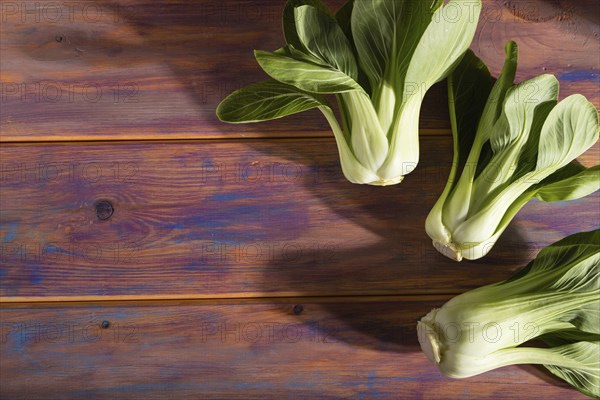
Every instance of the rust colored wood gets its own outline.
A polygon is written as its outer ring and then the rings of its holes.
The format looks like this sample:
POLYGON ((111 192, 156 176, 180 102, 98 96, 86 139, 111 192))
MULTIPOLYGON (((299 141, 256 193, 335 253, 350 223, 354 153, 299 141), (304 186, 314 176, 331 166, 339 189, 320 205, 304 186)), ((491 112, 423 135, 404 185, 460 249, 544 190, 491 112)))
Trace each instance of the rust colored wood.
POLYGON ((600 82, 600 44, 598 28, 600 24, 600 3, 594 0, 509 0, 485 1, 480 24, 472 48, 486 63, 495 76, 499 73, 503 64, 504 44, 509 40, 515 40, 519 46, 519 68, 517 76, 518 81, 545 73, 555 74, 561 83, 560 98, 576 93, 582 93, 599 108, 600 104, 600 93, 598 89, 600 82))
MULTIPOLYGON (((441 192, 448 175, 452 151, 451 138, 423 138, 422 159, 418 169, 397 186, 382 188, 349 184, 341 174, 336 144, 328 139, 177 142, 160 143, 5 145, 0 149, 2 173, 1 237, 3 266, 0 293, 7 300, 118 298, 240 297, 306 295, 353 295, 453 293, 508 277, 516 269, 526 264, 542 247, 576 231, 595 229, 600 223, 597 194, 578 201, 550 204, 534 201, 525 207, 495 248, 483 261, 457 263, 437 254, 424 230, 425 217, 441 192), (105 199, 115 208, 107 221, 98 219, 97 203, 105 199)), ((597 146, 581 159, 588 165, 598 163, 597 146)))
MULTIPOLYGON (((264 124, 233 126, 220 123, 214 115, 215 106, 231 91, 266 77, 253 59, 252 49, 274 50, 283 44, 280 17, 283 1, 271 0, 120 1, 66 2, 42 1, 3 2, 0 42, 1 61, 1 141, 9 141, 188 138, 330 136, 330 130, 323 117, 317 111, 264 124)), ((481 23, 472 48, 498 73, 504 58, 503 47, 507 39, 518 40, 521 50, 520 79, 528 78, 545 72, 557 74, 561 81, 563 96, 580 91, 599 107, 598 81, 600 70, 598 31, 598 3, 594 0, 577 1, 555 0, 485 0, 481 23)), ((421 127, 424 133, 447 134, 449 130, 444 85, 438 85, 430 92, 423 108, 421 127)), ((327 0, 334 10, 342 4, 342 0, 327 0)))
POLYGON ((328 300, 292 299, 279 301, 210 303, 178 302, 161 303, 87 304, 68 307, 58 304, 35 307, 2 307, 2 328, 0 394, 3 399, 64 399, 83 398, 106 399, 172 398, 183 399, 313 398, 323 399, 346 398, 391 399, 474 399, 517 398, 524 400, 559 398, 580 399, 586 398, 541 368, 530 366, 507 367, 465 380, 452 380, 443 376, 420 351, 414 323, 432 308, 440 305, 447 299, 436 297, 391 297, 372 301, 357 299, 328 300), (304 311, 297 316, 292 309, 301 303, 304 311))
MULTIPOLYGON (((441 257, 432 247, 422 225, 447 178, 452 154, 444 83, 435 86, 427 96, 421 117, 423 157, 419 168, 400 185, 388 189, 351 185, 341 176, 336 147, 324 119, 316 112, 256 125, 225 125, 215 119, 214 108, 230 91, 265 77, 251 56, 254 48, 273 50, 282 44, 280 0, 214 0, 57 2, 43 1, 0 2, 0 194, 0 397, 14 399, 262 398, 479 399, 504 398, 585 398, 538 367, 508 367, 463 381, 444 378, 419 350, 414 328, 416 320, 457 293, 508 277, 545 246, 573 232, 600 226, 599 193, 578 201, 556 204, 528 203, 485 261, 456 263, 441 257), (171 139, 229 139, 233 140, 176 141, 171 139)), ((506 40, 517 39, 521 49, 519 79, 552 72, 561 79, 561 97, 580 91, 600 107, 598 19, 600 5, 594 0, 485 0, 482 21, 472 47, 498 74, 506 40)), ((581 159, 587 166, 599 163, 598 145, 581 159)), ((326 0, 336 9, 344 0, 326 0)))

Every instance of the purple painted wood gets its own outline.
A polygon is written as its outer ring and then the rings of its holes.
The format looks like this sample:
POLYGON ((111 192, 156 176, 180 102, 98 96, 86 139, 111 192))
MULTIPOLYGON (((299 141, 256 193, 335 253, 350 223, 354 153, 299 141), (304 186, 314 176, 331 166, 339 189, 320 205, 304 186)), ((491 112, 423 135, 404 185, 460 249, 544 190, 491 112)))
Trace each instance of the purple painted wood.
MULTIPOLYGON (((283 0, 233 0, 155 1, 131 0, 63 3, 47 0, 7 2, 2 6, 1 51, 2 140, 6 141, 186 138, 330 136, 330 129, 318 111, 265 124, 236 126, 221 124, 214 115, 215 106, 233 90, 266 78, 253 57, 253 49, 275 50, 284 44, 280 21, 283 0)), ((494 73, 498 73, 504 59, 503 49, 506 40, 515 39, 521 47, 519 78, 530 78, 543 72, 562 76, 562 94, 583 93, 598 107, 600 99, 597 89, 600 69, 596 55, 600 50, 597 32, 599 9, 596 0, 561 1, 537 0, 485 0, 480 25, 472 47, 490 66, 494 73)), ((449 134, 449 126, 443 86, 433 88, 423 110, 421 126, 424 133, 449 134)), ((343 4, 343 0, 327 0, 327 4, 336 9, 343 4)), ((446 18, 454 18, 450 9, 446 18)))
POLYGON ((2 307, 3 338, 0 383, 1 398, 22 399, 54 398, 138 399, 142 396, 152 398, 205 399, 289 398, 310 399, 358 398, 377 399, 478 399, 518 398, 524 400, 555 398, 581 399, 586 398, 538 367, 507 367, 465 380, 452 380, 441 375, 419 350, 415 329, 415 321, 432 308, 441 305, 447 298, 411 296, 405 297, 334 299, 289 299, 278 301, 176 302, 104 303, 8 307, 2 307), (303 312, 297 315, 292 311, 297 304, 303 304, 303 312))
MULTIPOLYGON (((576 231, 595 229, 600 223, 597 194, 578 201, 550 204, 533 201, 527 205, 487 258, 474 262, 456 263, 436 253, 423 229, 426 216, 442 190, 450 167, 452 147, 450 138, 422 139, 422 160, 417 170, 398 186, 382 188, 348 184, 341 174, 335 142, 323 139, 229 142, 225 141, 193 142, 4 146, 0 151, 4 168, 0 185, 3 195, 1 236, 3 263, 0 294, 13 300, 52 299, 135 297, 228 297, 356 295, 454 293, 507 278, 513 271, 525 265, 542 247, 576 231), (111 201, 115 212, 107 221, 98 220, 95 203, 104 199, 111 201)), ((597 147, 581 159, 588 164, 595 162, 599 152, 597 147)))

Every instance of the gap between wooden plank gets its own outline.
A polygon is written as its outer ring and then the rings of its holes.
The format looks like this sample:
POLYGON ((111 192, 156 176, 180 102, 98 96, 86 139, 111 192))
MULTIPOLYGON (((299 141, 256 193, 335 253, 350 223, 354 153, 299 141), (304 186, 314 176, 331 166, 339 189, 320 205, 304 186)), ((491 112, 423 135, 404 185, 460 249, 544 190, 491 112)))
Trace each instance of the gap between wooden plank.
MULTIPOLYGON (((287 140, 310 139, 333 139, 333 134, 329 132, 312 135, 290 136, 286 137, 276 136, 271 137, 267 136, 230 137, 184 138, 177 138, 171 139, 162 137, 150 138, 142 136, 129 136, 124 139, 111 139, 107 138, 99 140, 96 138, 83 136, 79 137, 75 136, 66 139, 48 140, 43 139, 46 136, 28 136, 29 140, 13 140, 11 135, 8 139, 3 139, 0 134, 0 145, 37 145, 60 144, 82 144, 117 143, 138 142, 142 143, 147 142, 198 142, 221 141, 238 141, 236 142, 251 140, 287 140)), ((431 137, 449 137, 452 132, 448 129, 424 129, 420 131, 420 136, 431 137)))
POLYGON ((125 302, 129 303, 136 302, 174 302, 178 301, 193 302, 224 302, 222 303, 241 301, 252 303, 256 302, 260 303, 276 301, 285 302, 303 301, 320 302, 351 302, 359 298, 361 302, 378 301, 395 301, 405 298, 415 299, 426 298, 438 298, 456 296, 462 292, 458 291, 454 293, 446 292, 434 292, 428 293, 376 295, 344 295, 324 296, 320 294, 311 295, 287 293, 276 296, 250 294, 244 293, 236 294, 200 296, 196 295, 139 295, 107 296, 67 296, 33 297, 18 296, 12 297, 0 297, 0 307, 22 304, 35 304, 80 303, 112 303, 125 302))

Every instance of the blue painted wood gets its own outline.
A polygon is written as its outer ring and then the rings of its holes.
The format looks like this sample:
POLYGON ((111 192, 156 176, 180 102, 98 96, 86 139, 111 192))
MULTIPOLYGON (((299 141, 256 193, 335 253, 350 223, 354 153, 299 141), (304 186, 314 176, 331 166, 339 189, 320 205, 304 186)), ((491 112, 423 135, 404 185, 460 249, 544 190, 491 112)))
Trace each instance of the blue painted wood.
MULTIPOLYGON (((20 299, 92 296, 107 298, 118 296, 182 296, 203 297, 307 295, 357 295, 454 293, 506 278, 526 264, 541 248, 569 234, 600 226, 599 194, 571 202, 546 204, 535 200, 525 207, 487 258, 474 262, 456 263, 437 254, 424 230, 424 220, 443 188, 450 167, 452 148, 450 137, 422 139, 422 160, 417 170, 398 186, 382 188, 352 185, 341 174, 336 146, 333 140, 288 140, 276 141, 149 143, 66 145, 4 146, 0 151, 3 167, 0 239, 3 259, 0 292, 3 297, 20 299), (109 221, 100 221, 96 215, 95 202, 104 199, 111 200, 115 210, 109 221)), ((588 164, 597 161, 597 147, 581 159, 588 164)))
POLYGON ((537 367, 507 367, 465 380, 452 380, 441 375, 419 350, 415 329, 416 320, 433 308, 441 305, 448 298, 440 297, 412 296, 408 297, 325 299, 288 299, 276 301, 181 302, 103 303, 9 307, 2 307, 2 352, 0 382, 0 397, 15 399, 58 398, 137 399, 141 397, 191 399, 293 398, 306 399, 363 398, 370 399, 478 399, 517 398, 526 400, 553 398, 585 399, 585 397, 537 367), (304 311, 299 315, 294 314, 293 307, 300 302, 304 311), (103 320, 110 322, 107 328, 101 329, 103 320))

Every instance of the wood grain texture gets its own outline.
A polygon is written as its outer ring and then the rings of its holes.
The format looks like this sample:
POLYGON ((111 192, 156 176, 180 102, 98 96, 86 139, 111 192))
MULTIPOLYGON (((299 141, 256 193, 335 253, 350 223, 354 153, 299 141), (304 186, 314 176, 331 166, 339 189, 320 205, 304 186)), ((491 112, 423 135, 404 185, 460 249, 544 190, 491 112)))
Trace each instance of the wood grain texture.
POLYGON ((544 73, 555 74, 561 83, 560 99, 576 93, 582 93, 599 108, 600 104, 600 31, 600 3, 594 0, 505 0, 503 1, 485 1, 480 26, 471 48, 486 62, 494 76, 500 72, 504 59, 504 45, 509 40, 515 40, 519 46, 519 68, 517 76, 518 82, 544 73))
MULTIPOLYGON (((454 293, 506 278, 516 269, 526 264, 541 248, 573 232, 595 229, 600 225, 599 194, 578 201, 548 204, 533 200, 523 210, 487 258, 474 262, 456 263, 436 253, 424 231, 424 219, 444 187, 451 161, 451 138, 424 138, 421 164, 402 184, 386 188, 352 185, 341 176, 336 145, 329 139, 224 141, 100 144, 6 145, 1 148, 2 178, 1 236, 3 265, 0 292, 4 300, 89 298, 140 297, 211 297, 315 295, 360 295, 426 293, 454 293), (112 202, 116 212, 107 222, 98 220, 94 204, 103 198, 112 202)), ((598 146, 581 158, 588 165, 598 162, 598 146)))
POLYGON ((326 300, 294 299, 248 303, 226 302, 215 304, 211 302, 125 303, 119 305, 83 304, 65 308, 60 305, 2 307, 2 327, 0 396, 16 400, 93 398, 98 399, 136 399, 143 398, 212 399, 333 399, 348 398, 387 399, 554 399, 558 398, 581 399, 586 398, 540 368, 531 366, 507 367, 465 380, 452 380, 439 373, 420 351, 415 330, 415 322, 432 308, 442 304, 447 298, 431 297, 390 297, 383 299, 360 299, 326 300), (292 311, 298 303, 304 307, 298 316, 292 311), (110 324, 102 330, 102 321, 110 324))
MULTIPOLYGON (((488 257, 478 262, 457 264, 438 255, 423 230, 424 219, 447 179, 452 154, 444 84, 435 85, 428 95, 421 115, 422 163, 401 185, 385 189, 351 185, 341 176, 337 151, 326 123, 317 111, 258 125, 227 125, 215 120, 214 107, 231 91, 265 77, 251 56, 254 48, 273 50, 282 44, 280 17, 283 0, 108 1, 62 2, 41 0, 0 3, 0 329, 0 398, 27 399, 365 398, 370 399, 578 399, 584 397, 536 366, 508 367, 466 380, 445 379, 420 353, 414 329, 416 320, 454 294, 511 276, 543 247, 571 233, 600 227, 599 193, 574 203, 546 204, 535 201, 527 205, 488 257), (107 199, 116 207, 108 221, 97 220, 95 203, 107 199), (300 314, 293 313, 296 304, 304 306, 300 314)), ((521 48, 519 80, 547 72, 561 78, 561 97, 579 91, 600 107, 598 87, 600 73, 599 4, 594 0, 484 0, 483 18, 472 47, 496 73, 500 70, 505 40, 516 39, 521 48)), ((598 145, 581 159, 588 165, 599 164, 598 145)), ((336 9, 344 0, 326 0, 336 9)))
MULTIPOLYGON (((0 140, 5 141, 190 138, 330 136, 330 130, 324 119, 317 111, 257 125, 234 126, 220 123, 214 115, 215 106, 231 91, 266 77, 253 59, 252 49, 274 50, 283 44, 280 19, 283 0, 265 0, 125 1, 113 2, 104 0, 66 3, 48 1, 3 2, 0 42, 0 78, 2 110, 0 140)), ((518 40, 521 49, 520 78, 529 78, 545 72, 557 74, 561 79, 563 96, 577 92, 583 93, 599 107, 600 46, 598 38, 598 3, 594 0, 574 1, 558 0, 485 0, 481 23, 472 47, 497 73, 504 59, 503 48, 506 39, 518 40)), ((422 111, 421 127, 424 134, 448 134, 449 127, 444 85, 437 85, 428 95, 422 111)), ((344 4, 342 0, 328 0, 333 10, 344 4)))

